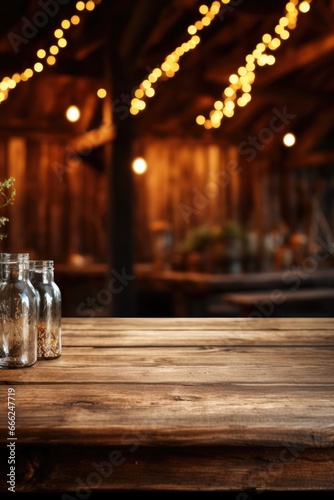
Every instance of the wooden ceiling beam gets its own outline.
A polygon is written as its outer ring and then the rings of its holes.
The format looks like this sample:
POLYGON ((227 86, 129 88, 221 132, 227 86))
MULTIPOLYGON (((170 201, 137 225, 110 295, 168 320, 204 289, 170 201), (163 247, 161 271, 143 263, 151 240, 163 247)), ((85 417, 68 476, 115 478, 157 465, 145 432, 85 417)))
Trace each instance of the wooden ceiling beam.
POLYGON ((91 130, 85 133, 72 138, 68 142, 68 147, 74 151, 78 153, 86 153, 90 151, 106 144, 112 141, 115 137, 115 130, 113 125, 109 123, 103 123, 100 127, 91 130))
MULTIPOLYGON (((137 66, 140 67, 144 65, 147 58, 147 54, 152 50, 154 53, 154 48, 160 45, 168 37, 169 33, 173 31, 173 27, 177 24, 184 14, 185 10, 185 6, 181 5, 177 5, 177 10, 174 5, 171 5, 166 7, 164 14, 160 17, 159 23, 156 24, 144 43, 141 48, 137 58, 137 66)), ((167 53, 163 55, 167 57, 167 53)))
POLYGON ((306 125, 305 130, 302 136, 298 138, 298 141, 294 149, 295 154, 298 155, 304 156, 310 151, 317 146, 322 137, 324 137, 331 129, 334 125, 333 107, 329 106, 326 110, 323 106, 321 110, 316 107, 313 108, 313 112, 310 113, 310 119, 306 121, 306 125))
MULTIPOLYGON (((260 68, 261 74, 256 74, 256 84, 260 86, 265 86, 297 70, 310 64, 331 53, 334 49, 334 32, 319 39, 309 42, 298 48, 288 48, 284 54, 276 55, 277 61, 275 65, 268 68, 260 68)), ((231 73, 234 73, 236 69, 235 66, 229 66, 229 70, 222 72, 215 67, 205 76, 209 80, 218 83, 226 84, 231 73)))
POLYGON ((80 46, 77 50, 73 51, 74 60, 81 61, 93 54, 100 49, 105 45, 106 41, 104 36, 99 37, 95 38, 90 42, 80 46))
POLYGON ((263 73, 257 80, 258 85, 265 86, 276 80, 285 76, 316 61, 332 52, 334 49, 334 32, 319 39, 315 40, 295 49, 289 48, 281 58, 277 56, 278 62, 268 71, 263 73))

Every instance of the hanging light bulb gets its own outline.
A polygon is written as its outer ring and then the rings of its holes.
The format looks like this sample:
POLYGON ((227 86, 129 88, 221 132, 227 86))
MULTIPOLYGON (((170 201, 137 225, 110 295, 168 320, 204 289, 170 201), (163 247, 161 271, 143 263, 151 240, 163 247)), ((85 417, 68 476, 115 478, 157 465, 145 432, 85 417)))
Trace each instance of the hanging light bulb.
POLYGON ((71 122, 75 122, 79 120, 81 114, 80 111, 78 107, 74 105, 71 105, 67 110, 66 112, 66 116, 67 120, 71 122))
POLYGON ((133 171, 137 174, 142 174, 146 171, 147 167, 147 163, 145 159, 141 157, 136 157, 138 158, 135 158, 132 164, 133 171))
POLYGON ((290 147, 294 145, 296 141, 296 139, 293 133, 286 133, 283 138, 283 142, 286 147, 290 147))

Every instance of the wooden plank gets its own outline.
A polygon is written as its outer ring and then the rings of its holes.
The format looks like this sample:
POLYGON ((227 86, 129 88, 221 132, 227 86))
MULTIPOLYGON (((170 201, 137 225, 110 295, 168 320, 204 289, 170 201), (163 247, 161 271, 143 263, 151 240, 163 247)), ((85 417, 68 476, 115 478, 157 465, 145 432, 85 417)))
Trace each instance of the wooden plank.
POLYGON ((81 161, 77 159, 74 156, 68 159, 66 169, 68 185, 68 193, 70 200, 70 207, 68 226, 69 231, 68 244, 68 254, 82 253, 81 247, 82 215, 81 210, 83 201, 81 197, 82 191, 82 183, 83 183, 81 171, 81 161))
POLYGON ((15 178, 15 187, 16 191, 15 202, 8 209, 10 224, 10 231, 7 223, 5 231, 8 231, 9 243, 11 251, 24 251, 26 243, 25 240, 24 221, 25 208, 25 192, 24 188, 26 173, 26 140, 20 137, 13 137, 8 140, 7 150, 8 158, 8 176, 11 176, 15 178))
MULTIPOLYGON (((193 330, 201 332, 206 335, 211 331, 216 331, 221 332, 222 338, 228 330, 239 331, 247 338, 252 331, 271 331, 270 335, 280 335, 280 330, 288 339, 292 332, 298 331, 305 332, 305 335, 311 335, 314 339, 315 331, 319 333, 319 329, 324 330, 328 330, 329 334, 333 332, 333 320, 330 318, 249 318, 247 322, 242 318, 95 318, 91 320, 88 318, 63 318, 63 329, 64 333, 79 332, 83 335, 87 332, 104 332, 109 334, 114 331, 118 332, 123 335, 120 336, 120 340, 127 335, 127 330, 130 328, 135 331, 146 331, 151 330, 153 336, 158 335, 159 330, 165 335, 166 342, 166 331, 173 331, 175 335, 178 331, 183 330, 190 338, 193 334, 193 330)), ((168 336, 168 342, 172 341, 173 336, 168 336)))
POLYGON ((73 137, 68 143, 68 147, 78 153, 85 153, 112 141, 115 137, 115 131, 114 126, 110 123, 102 123, 100 127, 88 131, 76 137, 73 137))
MULTIPOLYGON (((264 454, 262 448, 222 447, 199 447, 187 446, 180 449, 172 447, 157 450, 153 460, 150 448, 141 445, 142 433, 130 432, 123 439, 122 446, 113 445, 101 447, 88 446, 66 449, 49 445, 37 448, 25 446, 21 448, 17 458, 16 492, 58 493, 65 500, 98 495, 99 492, 147 492, 151 490, 154 495, 162 491, 203 492, 210 493, 225 492, 233 494, 237 500, 253 498, 245 492, 250 491, 257 495, 264 493, 265 498, 272 498, 272 492, 292 491, 299 500, 298 492, 316 492, 316 498, 324 498, 321 493, 333 489, 334 482, 332 465, 334 458, 334 448, 320 449, 316 450, 305 447, 297 447, 289 443, 283 443, 277 448, 268 448, 264 454)), ((8 491, 2 475, 0 479, 0 491, 8 491)), ((7 456, 2 450, 0 457, 3 463, 7 462, 7 456)))
POLYGON ((178 346, 186 346, 190 347, 197 346, 207 347, 222 346, 230 347, 237 346, 262 345, 268 346, 273 345, 284 346, 295 345, 302 342, 304 346, 313 345, 322 346, 320 345, 329 346, 333 345, 333 337, 332 330, 295 330, 289 334, 285 332, 278 332, 274 330, 262 331, 251 330, 247 333, 241 330, 225 329, 223 335, 216 330, 210 330, 204 334, 203 330, 179 331, 173 332, 167 329, 158 330, 135 330, 130 327, 125 334, 123 329, 115 329, 109 332, 105 332, 104 329, 95 329, 91 331, 83 329, 81 332, 68 331, 63 329, 63 344, 68 347, 78 346, 87 347, 93 346, 97 344, 96 334, 98 333, 98 345, 101 347, 116 347, 137 346, 141 347, 178 346))
MULTIPOLYGON (((17 411, 16 432, 19 441, 26 443, 78 444, 121 445, 124 432, 143 432, 142 444, 150 446, 201 445, 206 444, 236 446, 279 446, 285 441, 300 445, 319 448, 333 446, 333 424, 334 418, 333 385, 302 386, 271 384, 234 383, 184 385, 180 384, 114 383, 61 384, 57 385, 41 383, 29 384, 29 391, 26 385, 11 384, 15 389, 15 399, 17 411)), ((1 423, 0 434, 2 443, 6 440, 8 426, 1 423)))
MULTIPOLYGON (((65 257, 64 245, 65 241, 64 236, 63 225, 64 219, 68 216, 64 213, 63 202, 66 198, 65 188, 65 183, 60 181, 48 172, 48 175, 46 179, 48 188, 48 193, 47 202, 49 206, 49 223, 47 229, 47 236, 48 246, 47 253, 45 253, 45 258, 51 258, 55 261, 62 261, 65 257)), ((47 161, 56 162, 61 165, 65 152, 63 146, 56 143, 50 144, 48 153, 49 153, 47 161)))
MULTIPOLYGON (((52 361, 39 361, 28 370, 2 370, 1 400, 9 387, 15 389, 17 452, 17 491, 68 491, 81 481, 92 481, 93 460, 106 461, 112 450, 118 450, 127 457, 120 468, 114 467, 114 478, 104 477, 96 483, 98 489, 105 490, 145 487, 152 491, 156 485, 176 489, 211 491, 212 469, 223 471, 215 474, 214 491, 230 491, 232 482, 235 488, 280 489, 331 489, 334 485, 333 463, 334 375, 332 364, 334 350, 333 335, 333 319, 284 318, 256 321, 258 328, 249 327, 244 318, 179 318, 110 318, 82 319, 70 318, 63 321, 65 343, 62 357, 52 361), (210 340, 214 338, 222 344, 214 346, 206 342, 206 333, 210 340), (82 341, 86 336, 93 345, 84 347, 82 341), (232 339, 244 342, 237 345, 227 345, 232 339), (73 343, 74 347, 66 346, 66 338, 73 343), (173 475, 173 470, 180 460, 177 473, 173 475), (140 467, 146 468, 143 476, 140 467)), ((0 443, 8 443, 7 423, 3 418, 0 422, 0 443)), ((0 459, 6 462, 8 450, 1 446, 0 459)), ((0 491, 8 487, 1 476, 0 491)))
POLYGON ((323 348, 306 348, 299 350, 289 347, 278 349, 240 347, 224 349, 212 348, 207 350, 191 348, 187 349, 186 355, 190 360, 185 360, 185 349, 155 349, 146 347, 140 350, 131 348, 122 349, 88 348, 65 348, 61 357, 57 362, 39 361, 31 370, 19 371, 14 377, 11 371, 2 371, 2 381, 15 384, 40 383, 42 379, 50 385, 61 384, 87 384, 92 383, 113 385, 118 383, 151 384, 155 385, 177 383, 184 385, 203 384, 236 384, 244 386, 271 386, 274 392, 277 386, 298 387, 302 390, 306 385, 315 390, 320 385, 334 388, 334 374, 328 368, 334 353, 334 346, 323 348), (257 363, 258 356, 263 356, 261 363, 257 363), (308 365, 308 371, 303 368, 308 365), (163 355, 164 361, 160 363, 163 355))
POLYGON ((39 187, 39 174, 40 176, 39 168, 41 152, 40 151, 40 144, 27 140, 26 146, 27 162, 25 181, 26 210, 24 212, 24 222, 26 246, 27 252, 30 253, 30 259, 38 252, 37 246, 39 238, 40 227, 36 221, 38 221, 38 207, 39 201, 43 196, 39 187))
POLYGON ((36 240, 36 249, 40 256, 45 256, 50 255, 49 250, 48 228, 50 228, 50 209, 48 185, 48 180, 52 186, 53 185, 60 182, 53 167, 55 166, 55 161, 50 161, 51 157, 50 152, 50 143, 46 141, 39 144, 39 154, 38 167, 39 173, 36 181, 39 191, 39 195, 35 201, 37 208, 37 226, 38 234, 36 240))

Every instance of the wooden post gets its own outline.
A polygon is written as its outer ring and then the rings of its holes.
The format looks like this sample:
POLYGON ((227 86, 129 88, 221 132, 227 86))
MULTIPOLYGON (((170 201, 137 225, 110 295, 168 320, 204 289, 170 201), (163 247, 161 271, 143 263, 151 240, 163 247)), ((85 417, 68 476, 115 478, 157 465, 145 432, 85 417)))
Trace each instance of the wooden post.
POLYGON ((131 64, 127 64, 119 56, 117 49, 120 40, 110 39, 108 46, 106 68, 106 76, 108 83, 108 94, 113 97, 109 102, 112 111, 109 115, 114 125, 115 135, 113 143, 106 146, 105 155, 109 193, 108 200, 109 222, 108 249, 111 278, 114 283, 110 315, 117 317, 132 317, 136 315, 136 301, 134 267, 134 244, 135 240, 134 221, 134 181, 131 167, 133 143, 132 118, 129 111, 131 84, 131 64))

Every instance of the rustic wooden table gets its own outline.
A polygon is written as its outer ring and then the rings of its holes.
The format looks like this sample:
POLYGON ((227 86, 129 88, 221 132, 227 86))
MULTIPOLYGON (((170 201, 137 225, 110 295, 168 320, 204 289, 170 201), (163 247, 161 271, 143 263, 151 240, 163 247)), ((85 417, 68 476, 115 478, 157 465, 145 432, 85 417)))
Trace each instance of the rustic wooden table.
MULTIPOLYGON (((227 274, 219 273, 184 272, 171 270, 155 271, 151 265, 138 264, 135 268, 135 274, 139 290, 148 290, 155 293, 165 292, 171 294, 173 317, 180 317, 207 316, 208 312, 217 310, 217 314, 210 314, 218 317, 218 311, 224 310, 225 294, 254 292, 271 294, 284 293, 287 300, 297 291, 309 290, 311 294, 315 290, 315 305, 317 301, 317 290, 329 289, 333 294, 334 280, 334 268, 320 269, 311 271, 294 268, 288 271, 255 272, 249 273, 244 272, 227 274), (213 307, 216 303, 210 299, 221 296, 217 308, 213 307)), ((252 302, 250 312, 259 312, 252 302)))
POLYGON ((259 492, 290 490, 299 491, 334 490, 334 320, 290 318, 219 318, 136 319, 104 318, 86 319, 64 318, 63 323, 63 355, 55 361, 39 361, 31 368, 0 371, 0 438, 0 491, 5 493, 13 480, 16 492, 45 492, 68 493, 65 500, 88 498, 93 491, 221 491, 244 492, 255 489, 259 492), (8 402, 15 405, 15 421, 9 416, 16 435, 10 435, 8 402), (13 470, 8 462, 14 458, 13 470))

